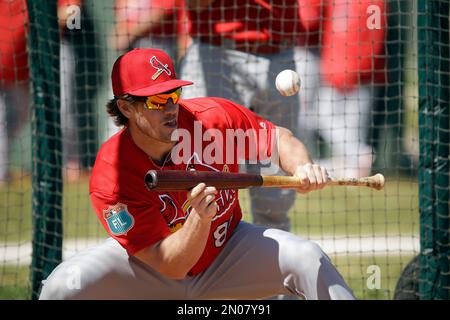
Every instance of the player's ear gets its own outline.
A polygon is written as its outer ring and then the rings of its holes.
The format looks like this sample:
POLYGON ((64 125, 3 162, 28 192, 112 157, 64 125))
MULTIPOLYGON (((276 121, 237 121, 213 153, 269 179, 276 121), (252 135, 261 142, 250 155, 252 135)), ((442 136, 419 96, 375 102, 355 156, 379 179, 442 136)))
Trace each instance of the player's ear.
POLYGON ((122 99, 118 99, 117 102, 117 106, 122 114, 127 118, 130 119, 131 115, 132 115, 132 108, 133 108, 132 104, 122 99))

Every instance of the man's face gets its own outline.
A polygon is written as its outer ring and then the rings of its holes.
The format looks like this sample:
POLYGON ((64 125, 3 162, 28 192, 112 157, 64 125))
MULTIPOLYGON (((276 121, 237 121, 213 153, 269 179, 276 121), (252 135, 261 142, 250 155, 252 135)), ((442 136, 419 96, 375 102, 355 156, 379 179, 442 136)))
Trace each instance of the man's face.
POLYGON ((171 135, 178 126, 178 117, 179 107, 178 103, 175 104, 170 98, 164 106, 162 110, 149 110, 146 106, 145 102, 135 102, 133 110, 132 117, 128 120, 134 124, 140 133, 152 139, 167 143, 172 142, 171 135))

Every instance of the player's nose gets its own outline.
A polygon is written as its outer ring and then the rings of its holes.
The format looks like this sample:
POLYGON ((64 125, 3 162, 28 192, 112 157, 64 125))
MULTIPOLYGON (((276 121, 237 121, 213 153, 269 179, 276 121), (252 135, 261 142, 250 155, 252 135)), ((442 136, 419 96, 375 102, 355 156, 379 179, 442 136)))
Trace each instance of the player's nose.
POLYGON ((178 110, 178 104, 179 103, 175 104, 172 99, 169 99, 165 105, 163 111, 167 114, 176 114, 178 110))

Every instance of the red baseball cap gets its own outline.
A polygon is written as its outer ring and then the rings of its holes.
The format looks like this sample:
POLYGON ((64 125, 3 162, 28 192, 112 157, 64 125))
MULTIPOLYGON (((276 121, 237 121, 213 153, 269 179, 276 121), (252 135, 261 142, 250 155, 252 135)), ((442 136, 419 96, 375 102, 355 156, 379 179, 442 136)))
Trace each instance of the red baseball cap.
POLYGON ((176 79, 176 75, 171 58, 163 51, 158 49, 139 49, 131 50, 118 58, 114 64, 111 76, 114 96, 118 97, 124 94, 128 94, 138 96, 149 96, 169 91, 184 86, 193 84, 193 82, 176 79))

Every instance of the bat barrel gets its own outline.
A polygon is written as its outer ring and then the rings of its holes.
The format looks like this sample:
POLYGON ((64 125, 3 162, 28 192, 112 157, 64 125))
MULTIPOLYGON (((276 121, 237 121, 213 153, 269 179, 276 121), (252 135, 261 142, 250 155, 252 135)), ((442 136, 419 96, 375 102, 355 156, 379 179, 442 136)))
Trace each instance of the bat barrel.
POLYGON ((149 190, 162 191, 174 191, 189 190, 202 182, 209 186, 214 186, 217 190, 226 189, 241 189, 253 186, 261 186, 263 181, 261 176, 252 174, 220 172, 200 171, 194 171, 172 170, 165 171, 149 170, 145 176, 145 184, 149 190))

